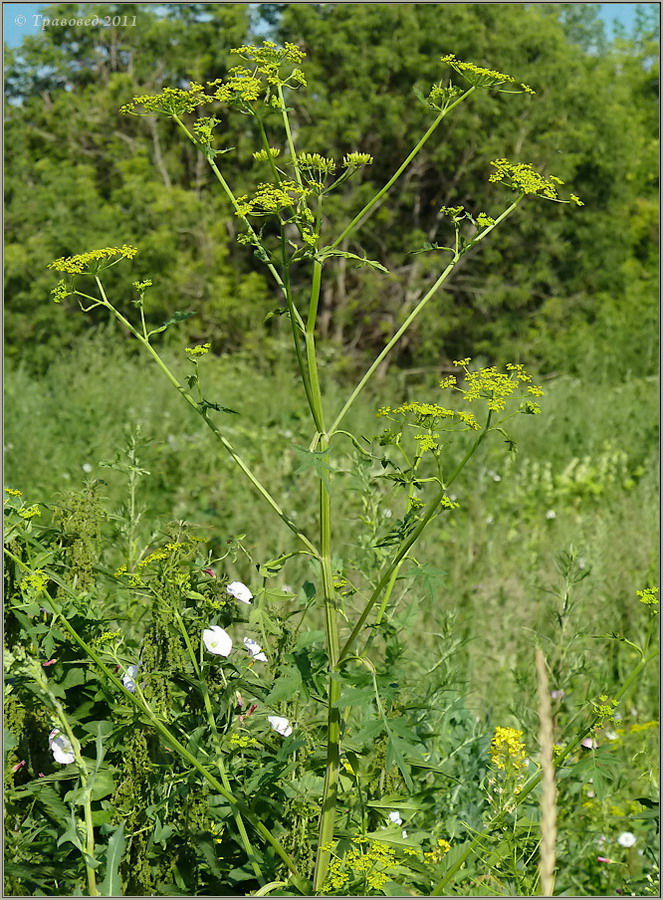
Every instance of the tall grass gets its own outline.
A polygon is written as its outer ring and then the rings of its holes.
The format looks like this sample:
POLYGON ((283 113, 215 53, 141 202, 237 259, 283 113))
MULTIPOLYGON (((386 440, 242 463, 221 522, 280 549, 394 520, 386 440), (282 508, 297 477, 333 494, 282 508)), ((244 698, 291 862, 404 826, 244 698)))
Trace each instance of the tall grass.
MULTIPOLYGON (((488 447, 481 465, 453 486, 462 507, 451 517, 439 520, 423 538, 418 555, 424 574, 397 582, 404 607, 412 603, 419 644, 434 659, 446 621, 452 616, 463 645, 456 653, 473 709, 505 714, 513 702, 513 691, 532 661, 522 656, 531 646, 531 633, 541 630, 556 642, 578 632, 595 634, 637 628, 638 606, 632 586, 655 580, 658 547, 656 385, 652 379, 635 379, 612 385, 561 377, 547 383, 544 413, 516 453, 506 454, 497 441, 488 447), (571 550, 591 577, 579 589, 578 601, 560 627, 558 599, 549 591, 559 579, 555 558, 571 550)), ((255 559, 273 558, 285 545, 286 530, 277 519, 267 531, 259 504, 239 499, 239 487, 231 466, 208 433, 149 364, 104 343, 102 335, 64 356, 40 379, 12 366, 6 371, 5 480, 32 498, 47 502, 60 491, 79 488, 86 479, 101 479, 110 507, 119 506, 126 494, 126 476, 99 463, 113 461, 126 445, 127 435, 139 428, 146 442, 139 453, 142 466, 152 474, 141 479, 138 501, 144 509, 145 543, 169 520, 188 520, 218 550, 235 534, 248 534, 255 559)), ((241 413, 223 423, 230 438, 264 482, 278 487, 286 509, 307 510, 309 486, 298 477, 307 426, 295 413, 292 372, 276 364, 264 373, 247 361, 220 358, 206 370, 207 391, 241 413)), ((356 555, 357 516, 361 515, 361 484, 350 474, 333 500, 341 507, 344 553, 356 555)), ((354 433, 376 434, 378 401, 367 394, 351 413, 354 433)), ((380 398, 406 399, 409 390, 426 397, 426 380, 416 386, 394 373, 380 387, 380 398)), ((311 576, 295 560, 286 579, 311 576)), ((428 397, 435 398, 436 372, 430 372, 428 397)), ((522 425, 517 419, 510 433, 517 442, 522 425)), ((608 671, 617 652, 608 651, 604 661, 608 671)), ((389 516, 387 504, 376 514, 389 516)))

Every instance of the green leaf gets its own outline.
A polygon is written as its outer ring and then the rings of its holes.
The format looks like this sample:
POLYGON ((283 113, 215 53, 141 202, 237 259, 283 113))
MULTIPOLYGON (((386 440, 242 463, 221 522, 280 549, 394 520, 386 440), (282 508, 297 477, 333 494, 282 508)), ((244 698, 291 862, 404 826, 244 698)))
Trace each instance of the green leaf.
POLYGON ((414 255, 436 251, 447 251, 455 254, 455 250, 453 248, 439 245, 435 243, 425 242, 422 247, 416 250, 409 251, 410 255, 414 255))
POLYGON ((109 839, 107 847, 105 863, 105 875, 98 887, 100 895, 109 897, 118 896, 123 896, 119 869, 126 846, 126 839, 124 833, 124 823, 122 823, 113 833, 109 839))
POLYGON ((409 751, 415 749, 413 745, 406 741, 389 730, 387 725, 386 728, 388 736, 386 758, 387 766, 394 762, 402 775, 408 790, 413 791, 414 787, 409 768, 404 755, 409 751))
POLYGON ((279 881, 273 881, 275 882, 270 882, 259 889, 253 893, 253 896, 266 896, 279 888, 287 885, 287 882, 279 881))
POLYGON ((274 317, 278 317, 289 314, 289 310, 285 307, 278 307, 268 312, 265 316, 264 321, 266 323, 274 317))
POLYGON ((167 824, 162 825, 159 817, 155 816, 155 826, 153 832, 153 839, 156 844, 162 844, 165 848, 167 845, 167 841, 174 832, 174 827, 167 824))
POLYGON ((357 706, 366 706, 372 703, 375 698, 375 693, 373 687, 354 687, 344 685, 340 699, 332 705, 339 708, 357 706))
POLYGON ((240 415, 236 410, 222 406, 214 402, 203 399, 197 404, 203 413, 210 409, 221 412, 229 414, 240 415))
POLYGON ((197 314, 192 311, 182 312, 184 311, 176 311, 169 319, 160 326, 150 332, 150 335, 160 333, 164 331, 173 324, 177 324, 190 318, 197 314))
POLYGON ((411 799, 404 799, 396 795, 384 795, 381 799, 369 801, 365 804, 370 808, 380 809, 410 811, 414 812, 426 808, 428 804, 411 799))
MULTIPOLYGON (((25 789, 27 793, 37 798, 38 802, 43 806, 45 812, 59 825, 66 828, 68 826, 70 817, 70 811, 54 788, 40 780, 27 785, 25 789)), ((71 775, 77 775, 77 772, 71 775)))
POLYGON ((295 551, 283 554, 275 559, 269 560, 257 566, 258 574, 265 578, 272 577, 280 572, 283 568, 288 560, 296 556, 300 555, 303 551, 295 551))
POLYGON ((329 492, 330 490, 330 475, 331 469, 326 460, 326 458, 330 451, 329 449, 322 451, 310 451, 306 448, 292 444, 290 445, 300 457, 300 464, 295 471, 298 473, 302 471, 313 470, 318 479, 322 481, 329 492))
POLYGON ((357 268, 367 266, 375 270, 390 274, 388 269, 380 263, 347 251, 342 251, 337 249, 325 248, 318 253, 317 258, 321 261, 330 257, 341 257, 354 260, 359 263, 357 268))
POLYGON ((367 837, 379 842, 401 847, 408 847, 419 846, 414 842, 407 838, 402 837, 402 826, 390 826, 367 833, 367 837))
POLYGON ((272 690, 265 700, 265 705, 274 705, 279 702, 291 700, 302 688, 302 681, 300 671, 295 667, 289 667, 277 680, 272 690))

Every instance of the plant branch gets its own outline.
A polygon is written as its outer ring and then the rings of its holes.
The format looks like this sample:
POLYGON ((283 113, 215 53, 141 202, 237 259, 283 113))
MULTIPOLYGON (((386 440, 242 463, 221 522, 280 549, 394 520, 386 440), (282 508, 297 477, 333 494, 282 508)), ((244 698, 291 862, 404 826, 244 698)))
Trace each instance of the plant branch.
POLYGON ((97 283, 105 305, 112 313, 134 336, 145 348, 152 357, 162 372, 176 388, 186 401, 203 419, 219 441, 252 484, 255 489, 272 508, 281 519, 315 557, 319 557, 318 551, 306 536, 281 508, 277 502, 227 440, 207 414, 178 380, 148 340, 141 335, 134 327, 108 300, 100 280, 96 278, 97 283))
POLYGON ((472 86, 453 103, 440 113, 413 149, 386 184, 352 220, 330 246, 335 249, 351 232, 364 223, 377 203, 391 188, 412 161, 418 154, 435 131, 446 115, 474 92, 476 87, 472 86))
MULTIPOLYGON (((380 364, 386 357, 451 273, 461 257, 463 253, 455 254, 453 259, 419 303, 414 308, 371 365, 353 391, 336 418, 330 430, 330 434, 333 434, 357 398, 377 369, 380 364)), ((513 212, 522 199, 523 195, 519 195, 517 199, 496 219, 494 223, 483 230, 471 244, 472 248, 479 243, 513 212)))
POLYGON ((372 609, 377 602, 384 588, 389 585, 392 575, 413 545, 419 538, 428 524, 438 511, 439 505, 445 495, 447 488, 457 476, 484 440, 489 431, 492 412, 489 412, 485 428, 467 452, 449 481, 436 494, 430 502, 427 509, 419 523, 412 533, 403 544, 383 574, 365 606, 351 633, 340 652, 339 665, 348 657, 372 609))

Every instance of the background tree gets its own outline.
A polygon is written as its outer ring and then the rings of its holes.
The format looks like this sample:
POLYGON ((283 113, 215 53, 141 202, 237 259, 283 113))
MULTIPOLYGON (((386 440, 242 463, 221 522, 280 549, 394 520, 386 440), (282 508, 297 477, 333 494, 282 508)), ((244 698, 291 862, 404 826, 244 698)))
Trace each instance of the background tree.
MULTIPOLYGON (((264 323, 265 313, 280 301, 248 252, 235 243, 235 218, 202 159, 165 121, 121 117, 117 109, 133 94, 222 77, 233 62, 227 50, 254 35, 299 43, 308 54, 309 90, 292 98, 307 146, 339 158, 350 149, 372 153, 376 160, 362 189, 367 196, 389 177, 432 118, 413 93, 446 75, 438 57, 446 52, 509 72, 533 86, 539 96, 512 98, 508 114, 500 98, 473 97, 461 116, 451 116, 418 158, 396 200, 389 198, 355 238, 390 267, 390 278, 339 260, 328 266, 321 317, 331 359, 341 367, 377 346, 407 313, 439 267, 437 254, 411 254, 427 241, 446 242, 439 207, 461 204, 491 212, 488 162, 503 153, 560 174, 587 203, 577 216, 539 216, 530 208, 453 279, 400 350, 395 362, 406 367, 435 366, 472 351, 497 360, 514 355, 550 369, 648 372, 654 367, 657 294, 657 22, 642 13, 633 37, 607 42, 594 8, 565 4, 296 4, 199 4, 165 6, 58 4, 45 11, 53 17, 136 15, 136 27, 47 28, 7 56, 6 328, 10 352, 21 356, 28 347, 32 364, 42 367, 76 337, 85 320, 56 317, 48 298, 53 279, 45 269, 48 260, 92 246, 130 241, 140 245, 139 268, 161 274, 150 312, 156 322, 189 305, 199 313, 188 322, 193 335, 212 339, 215 351, 274 352, 280 325, 264 323), (532 260, 531 244, 544 249, 532 260)), ((240 194, 259 141, 246 118, 222 111, 223 167, 240 194)), ((325 225, 334 236, 340 219, 362 202, 360 194, 338 193, 325 225)))

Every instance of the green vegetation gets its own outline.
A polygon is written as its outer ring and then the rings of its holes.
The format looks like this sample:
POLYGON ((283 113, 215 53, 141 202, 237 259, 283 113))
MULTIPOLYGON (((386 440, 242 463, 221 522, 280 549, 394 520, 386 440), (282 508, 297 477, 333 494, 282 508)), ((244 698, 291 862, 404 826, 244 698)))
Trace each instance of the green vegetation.
MULTIPOLYGON (((431 121, 430 111, 412 92, 429 90, 445 74, 438 57, 449 52, 515 73, 536 90, 536 97, 476 94, 424 148, 394 194, 342 249, 362 250, 391 270, 390 279, 343 258, 328 261, 320 314, 320 341, 338 370, 360 366, 408 312, 437 267, 433 255, 410 252, 438 239, 441 207, 485 205, 489 213, 503 194, 484 187, 489 160, 506 155, 559 175, 586 203, 573 217, 563 208, 523 208, 514 227, 501 232, 434 298, 424 324, 417 323, 391 361, 409 369, 434 366, 457 357, 486 354, 495 363, 522 357, 546 370, 621 378, 625 373, 652 374, 657 364, 657 43, 655 23, 643 18, 633 38, 606 45, 589 6, 555 5, 240 5, 196 4, 169 7, 167 17, 151 8, 128 4, 116 11, 138 19, 135 28, 48 28, 7 55, 6 327, 10 353, 28 355, 41 368, 99 318, 64 317, 46 301, 53 283, 45 267, 52 259, 95 247, 132 243, 142 248, 134 273, 140 278, 159 276, 149 316, 158 325, 176 310, 192 309, 187 336, 212 341, 213 351, 271 356, 278 350, 279 323, 264 317, 280 301, 259 263, 234 243, 238 222, 202 155, 185 142, 169 120, 120 116, 117 109, 136 95, 220 79, 235 62, 228 50, 245 42, 250 24, 306 48, 308 89, 291 94, 300 145, 339 160, 350 150, 369 152, 375 160, 359 184, 347 181, 325 204, 330 233, 336 233, 393 173, 431 121)), ((220 157, 226 177, 239 195, 249 190, 261 141, 251 118, 222 114, 217 147, 234 148, 220 157)), ((63 4, 52 7, 52 16, 113 15, 114 5, 63 4)))
POLYGON ((197 4, 174 6, 59 4, 46 13, 74 23, 46 28, 8 59, 7 340, 5 447, 5 893, 12 895, 164 896, 255 895, 658 895, 657 497, 656 276, 656 25, 642 13, 634 37, 606 44, 591 8, 571 5, 197 4), (137 24, 81 29, 74 18, 116 14, 137 24))

